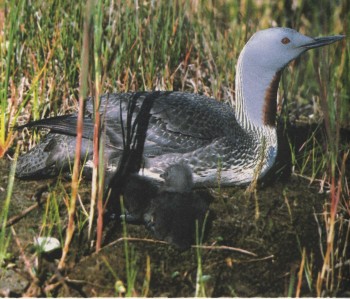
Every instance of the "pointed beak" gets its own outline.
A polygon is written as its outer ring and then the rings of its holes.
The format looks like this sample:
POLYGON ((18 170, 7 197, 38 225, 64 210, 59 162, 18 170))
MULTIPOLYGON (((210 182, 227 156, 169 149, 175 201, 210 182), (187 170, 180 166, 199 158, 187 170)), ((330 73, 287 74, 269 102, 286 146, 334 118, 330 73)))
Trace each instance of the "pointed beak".
POLYGON ((344 37, 345 39, 345 35, 338 35, 334 36, 331 36, 314 38, 309 42, 300 46, 300 47, 305 49, 306 50, 307 50, 320 47, 331 44, 338 41, 343 39, 344 37))

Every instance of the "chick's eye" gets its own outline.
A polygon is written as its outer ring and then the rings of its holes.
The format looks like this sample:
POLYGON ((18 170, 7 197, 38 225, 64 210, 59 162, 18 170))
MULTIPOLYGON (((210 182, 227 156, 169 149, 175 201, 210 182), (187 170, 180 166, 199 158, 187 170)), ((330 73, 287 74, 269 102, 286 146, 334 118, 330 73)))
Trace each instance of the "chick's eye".
POLYGON ((290 39, 286 37, 285 37, 280 41, 284 44, 286 44, 290 43, 290 39))

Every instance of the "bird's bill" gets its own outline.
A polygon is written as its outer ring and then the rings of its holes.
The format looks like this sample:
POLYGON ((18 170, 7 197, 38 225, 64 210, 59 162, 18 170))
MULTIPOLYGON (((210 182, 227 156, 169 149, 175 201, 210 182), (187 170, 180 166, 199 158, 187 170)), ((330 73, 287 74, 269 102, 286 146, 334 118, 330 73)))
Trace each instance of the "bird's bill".
POLYGON ((311 41, 299 47, 305 48, 306 50, 320 47, 331 44, 338 41, 343 39, 344 37, 345 39, 345 35, 337 35, 333 36, 330 36, 313 38, 311 41))

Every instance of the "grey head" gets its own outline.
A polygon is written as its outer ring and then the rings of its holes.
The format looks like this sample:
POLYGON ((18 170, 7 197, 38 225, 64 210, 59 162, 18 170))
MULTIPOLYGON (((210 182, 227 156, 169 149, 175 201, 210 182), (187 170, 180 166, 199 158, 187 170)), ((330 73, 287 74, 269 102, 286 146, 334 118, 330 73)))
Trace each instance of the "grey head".
POLYGON ((246 44, 242 53, 249 61, 249 65, 254 65, 259 68, 260 67, 277 71, 281 69, 291 61, 299 56, 307 50, 324 46, 338 41, 344 38, 344 35, 340 35, 314 38, 306 36, 293 29, 280 27, 276 27, 259 31, 254 34, 246 44))
MULTIPOLYGON (((341 35, 314 38, 306 36, 290 28, 275 27, 256 32, 248 41, 241 52, 237 63, 236 78, 236 115, 239 122, 243 128, 249 130, 251 124, 264 130, 266 135, 273 136, 275 126, 277 93, 281 72, 287 64, 301 55, 309 49, 320 47, 336 42, 345 37, 341 35), (272 131, 265 127, 273 127, 272 131)), ((276 144, 276 140, 271 140, 271 148, 276 144)))
POLYGON ((182 193, 191 191, 193 187, 193 180, 192 171, 190 167, 185 164, 181 163, 179 164, 175 164, 171 165, 165 169, 164 173, 160 175, 164 180, 164 185, 162 186, 162 190, 170 192, 175 192, 182 193))

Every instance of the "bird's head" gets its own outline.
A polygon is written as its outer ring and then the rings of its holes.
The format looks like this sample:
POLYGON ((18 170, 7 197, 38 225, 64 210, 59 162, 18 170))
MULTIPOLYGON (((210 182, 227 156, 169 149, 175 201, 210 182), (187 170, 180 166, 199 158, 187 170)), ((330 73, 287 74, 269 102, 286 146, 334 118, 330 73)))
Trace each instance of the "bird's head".
POLYGON ((304 35, 292 29, 277 27, 263 30, 257 32, 253 35, 245 46, 243 53, 245 57, 245 63, 253 64, 262 68, 278 71, 285 67, 289 62, 296 58, 304 52, 310 49, 324 46, 340 40, 345 37, 341 35, 313 38, 304 35))
POLYGON ((159 176, 164 179, 164 188, 166 191, 183 193, 184 192, 189 192, 192 190, 193 184, 192 170, 187 164, 180 163, 174 164, 169 166, 165 171, 159 176))

